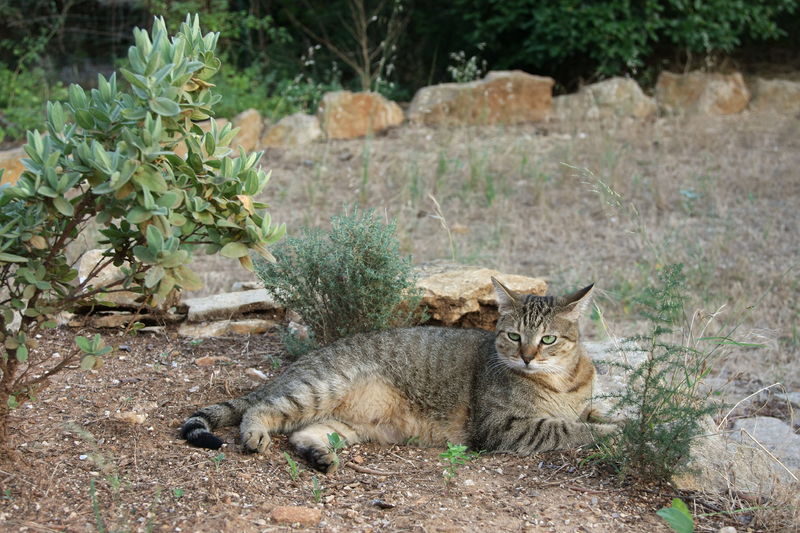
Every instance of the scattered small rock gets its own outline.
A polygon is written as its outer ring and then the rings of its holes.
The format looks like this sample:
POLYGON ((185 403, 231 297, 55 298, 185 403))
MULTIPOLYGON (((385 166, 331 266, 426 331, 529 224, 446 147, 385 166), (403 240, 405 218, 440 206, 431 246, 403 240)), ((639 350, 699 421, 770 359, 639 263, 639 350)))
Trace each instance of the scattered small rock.
POLYGON ((261 371, 252 367, 250 367, 245 370, 246 375, 257 380, 264 381, 268 380, 268 376, 261 371))
POLYGON ((280 506, 273 509, 270 516, 272 520, 278 523, 291 524, 299 524, 305 527, 314 527, 320 522, 322 514, 319 509, 297 506, 280 506))
POLYGON ((198 324, 184 323, 179 327, 178 332, 180 336, 200 339, 214 337, 219 337, 234 334, 244 335, 249 334, 260 334, 264 333, 276 325, 274 321, 262 319, 246 319, 234 321, 228 320, 198 324))
POLYGON ((117 412, 112 415, 112 418, 123 422, 135 425, 140 425, 144 423, 147 419, 147 414, 142 413, 138 413, 134 411, 123 411, 121 412, 117 412))
POLYGON ((384 501, 383 499, 378 498, 372 500, 371 504, 381 509, 391 509, 397 506, 395 504, 384 501))
POLYGON ((231 362, 231 358, 226 356, 204 356, 194 360, 194 363, 198 366, 204 367, 205 366, 210 366, 217 363, 222 362, 231 362))

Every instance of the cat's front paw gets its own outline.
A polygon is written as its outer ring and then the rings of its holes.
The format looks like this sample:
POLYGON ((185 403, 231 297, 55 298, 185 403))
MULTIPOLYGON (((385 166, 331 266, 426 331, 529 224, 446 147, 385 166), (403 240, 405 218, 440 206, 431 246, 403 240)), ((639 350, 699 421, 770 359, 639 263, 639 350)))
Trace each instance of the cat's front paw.
POLYGON ((241 430, 242 445, 246 451, 253 452, 263 453, 269 448, 271 441, 268 430, 264 427, 257 424, 250 424, 245 428, 244 426, 241 430))

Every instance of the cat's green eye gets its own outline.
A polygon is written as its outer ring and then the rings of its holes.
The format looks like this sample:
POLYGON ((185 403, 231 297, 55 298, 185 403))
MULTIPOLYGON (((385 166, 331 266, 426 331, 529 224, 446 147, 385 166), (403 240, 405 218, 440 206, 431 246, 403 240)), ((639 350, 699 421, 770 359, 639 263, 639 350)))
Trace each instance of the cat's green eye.
POLYGON ((517 333, 509 332, 507 332, 507 337, 511 340, 515 342, 519 342, 521 340, 521 336, 517 333))
POLYGON ((557 339, 557 336, 553 335, 546 335, 541 338, 541 343, 545 345, 550 345, 554 343, 557 339))

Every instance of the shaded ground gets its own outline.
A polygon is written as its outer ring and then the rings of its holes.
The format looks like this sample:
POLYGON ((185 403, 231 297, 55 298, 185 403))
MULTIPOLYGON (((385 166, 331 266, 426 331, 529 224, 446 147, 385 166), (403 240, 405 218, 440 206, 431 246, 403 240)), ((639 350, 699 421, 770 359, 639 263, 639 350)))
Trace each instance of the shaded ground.
MULTIPOLYGON (((423 449, 410 446, 386 448, 362 444, 342 452, 342 462, 352 464, 327 477, 308 470, 301 464, 298 479, 292 479, 283 452, 289 450, 285 439, 277 438, 269 455, 242 455, 234 428, 219 433, 228 441, 222 452, 190 448, 177 437, 177 426, 196 408, 254 388, 260 382, 246 374, 247 368, 258 368, 270 377, 287 365, 275 335, 216 339, 193 344, 171 332, 114 337, 104 332, 107 343, 116 347, 99 371, 63 373, 34 405, 27 405, 11 420, 15 461, 0 463, 0 531, 260 531, 290 528, 270 520, 270 512, 279 505, 294 505, 321 510, 320 530, 337 531, 669 531, 654 513, 674 497, 669 489, 619 487, 612 476, 580 462, 588 453, 548 454, 526 458, 504 455, 483 455, 461 468, 452 483, 443 482, 442 449, 423 449), (231 361, 198 367, 196 359, 208 355, 229 357, 231 361), (313 476, 320 487, 319 502, 315 502, 313 476)), ((41 339, 41 354, 67 351, 75 335, 92 332, 60 329, 41 339)), ((718 516, 699 518, 699 531, 716 531, 721 525, 754 526, 746 512, 735 519, 718 516)), ((718 508, 716 503, 702 498, 695 509, 697 514, 718 508)))

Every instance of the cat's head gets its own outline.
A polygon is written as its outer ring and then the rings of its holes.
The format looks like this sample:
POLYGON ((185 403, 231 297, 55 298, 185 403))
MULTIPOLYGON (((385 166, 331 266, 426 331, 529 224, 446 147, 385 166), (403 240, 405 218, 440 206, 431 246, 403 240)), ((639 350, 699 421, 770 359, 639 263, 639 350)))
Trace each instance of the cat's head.
POLYGON ((579 318, 589 306, 593 285, 588 286, 573 293, 556 297, 519 294, 511 290, 492 277, 498 301, 500 316, 497 323, 495 344, 497 353, 501 362, 516 371, 530 374, 541 373, 558 375, 572 369, 581 352, 579 345, 579 318))

